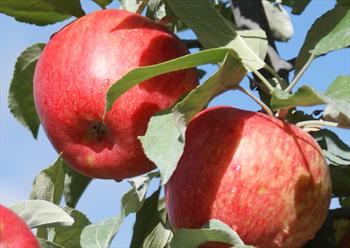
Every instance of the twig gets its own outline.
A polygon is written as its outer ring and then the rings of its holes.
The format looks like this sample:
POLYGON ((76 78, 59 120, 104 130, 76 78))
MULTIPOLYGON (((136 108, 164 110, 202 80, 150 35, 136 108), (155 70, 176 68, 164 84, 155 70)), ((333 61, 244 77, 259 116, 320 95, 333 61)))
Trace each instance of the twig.
POLYGON ((302 68, 297 74, 294 78, 290 84, 285 90, 285 92, 289 93, 299 80, 306 70, 310 65, 314 59, 315 57, 312 53, 311 55, 306 63, 302 68))
POLYGON ((275 116, 274 115, 270 108, 262 101, 253 94, 248 90, 247 90, 244 88, 240 86, 238 86, 234 88, 237 89, 244 93, 252 99, 258 104, 260 105, 265 112, 271 116, 275 116))
POLYGON ((325 126, 335 127, 347 129, 350 129, 350 127, 344 126, 341 125, 341 124, 334 122, 327 121, 321 120, 308 120, 310 121, 305 121, 299 122, 295 125, 302 128, 306 128, 310 127, 313 128, 325 126))
POLYGON ((274 91, 274 88, 273 87, 267 80, 260 72, 256 70, 252 70, 254 74, 258 77, 265 86, 269 89, 270 93, 274 91))
POLYGON ((203 48, 203 47, 199 41, 195 39, 182 39, 181 41, 185 43, 187 47, 187 48, 191 49, 192 48, 203 48))

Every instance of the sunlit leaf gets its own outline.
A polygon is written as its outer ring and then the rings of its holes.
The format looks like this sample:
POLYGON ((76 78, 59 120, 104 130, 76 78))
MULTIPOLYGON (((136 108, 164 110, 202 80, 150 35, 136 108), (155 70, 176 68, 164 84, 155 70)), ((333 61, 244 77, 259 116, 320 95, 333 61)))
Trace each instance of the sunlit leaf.
POLYGON ((125 218, 131 213, 139 211, 143 205, 145 198, 146 193, 150 182, 153 178, 158 176, 158 172, 152 172, 142 176, 138 177, 130 180, 132 187, 122 198, 121 203, 121 211, 119 216, 109 218, 97 223, 88 225, 82 230, 81 235, 81 248, 104 248, 109 246, 114 237, 117 233, 125 218))
POLYGON ((126 10, 133 12, 139 12, 141 8, 142 8, 147 4, 147 0, 118 0, 122 3, 121 4, 120 8, 126 10))
POLYGON ((294 32, 293 27, 293 23, 292 25, 291 19, 288 13, 283 7, 280 3, 272 3, 266 0, 263 0, 262 2, 268 22, 270 28, 272 33, 275 40, 282 41, 287 41, 292 38, 293 32, 294 32))
POLYGON ((339 76, 332 83, 325 93, 328 99, 328 105, 325 111, 324 115, 326 120, 334 121, 340 123, 341 125, 350 127, 350 76, 339 76))
POLYGON ((63 160, 59 157, 53 165, 41 171, 34 181, 30 199, 36 200, 34 199, 45 200, 51 202, 57 205, 59 205, 63 194, 65 173, 63 168, 63 164, 64 164, 63 160))
POLYGON ((164 248, 169 242, 173 236, 173 234, 171 230, 164 227, 162 223, 158 223, 156 226, 146 238, 144 242, 142 247, 145 248, 164 248))
POLYGON ((196 248, 200 245, 210 241, 220 242, 237 246, 244 247, 244 243, 240 238, 237 233, 224 223, 220 221, 216 220, 212 220, 200 229, 178 229, 175 233, 170 245, 173 248, 184 248, 182 247, 191 248, 196 248))
POLYGON ((66 226, 70 226, 74 223, 74 219, 68 214, 60 207, 54 204, 47 201, 41 200, 27 200, 16 203, 10 207, 16 214, 25 220, 27 224, 30 228, 45 227, 66 226))
POLYGON ((183 151, 184 145, 183 141, 176 124, 174 117, 172 113, 164 114, 153 116, 150 120, 147 131, 145 135, 140 137, 139 138, 142 144, 143 149, 147 157, 153 161, 160 170, 162 184, 165 184, 170 178, 172 174, 176 167, 178 161, 183 151))

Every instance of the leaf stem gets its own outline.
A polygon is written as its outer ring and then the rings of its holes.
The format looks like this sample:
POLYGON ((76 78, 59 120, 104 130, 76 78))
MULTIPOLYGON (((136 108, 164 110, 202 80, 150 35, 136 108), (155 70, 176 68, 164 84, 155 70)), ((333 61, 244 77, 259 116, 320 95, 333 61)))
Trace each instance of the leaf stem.
POLYGON ((137 10, 136 9, 136 13, 141 14, 142 14, 142 13, 147 5, 149 0, 142 0, 142 1, 137 10))
POLYGON ((265 69, 273 75, 277 80, 280 87, 282 87, 282 84, 280 84, 284 81, 283 80, 279 75, 272 67, 267 64, 265 64, 264 69, 265 69))
POLYGON ((268 81, 260 72, 256 70, 252 70, 254 74, 258 77, 265 86, 269 89, 270 93, 274 91, 274 88, 273 87, 268 81))
POLYGON ((240 86, 238 86, 233 89, 237 89, 239 90, 248 96, 252 99, 258 104, 260 105, 265 112, 271 116, 275 116, 274 115, 272 111, 264 102, 259 99, 251 92, 240 86))
POLYGON ((315 55, 311 54, 311 55, 308 60, 302 68, 293 79, 289 86, 285 89, 285 92, 289 93, 299 80, 302 76, 306 70, 310 65, 314 59, 315 57, 315 55))
POLYGON ((350 129, 350 127, 344 126, 341 125, 341 124, 334 122, 327 121, 321 120, 308 120, 310 121, 305 121, 299 122, 295 125, 301 128, 305 127, 306 128, 313 128, 325 126, 336 127, 341 128, 350 129))

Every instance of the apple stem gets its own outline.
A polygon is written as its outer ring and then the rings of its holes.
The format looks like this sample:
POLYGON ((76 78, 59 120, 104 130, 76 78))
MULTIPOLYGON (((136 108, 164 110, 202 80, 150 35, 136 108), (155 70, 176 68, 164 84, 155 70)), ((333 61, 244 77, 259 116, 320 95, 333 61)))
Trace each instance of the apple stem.
POLYGON ((266 113, 272 116, 274 116, 273 112, 272 111, 267 105, 248 90, 247 90, 244 88, 240 86, 238 86, 234 88, 237 89, 244 93, 252 99, 258 104, 259 104, 266 113))
POLYGON ((308 120, 310 121, 305 121, 299 122, 295 125, 301 128, 308 129, 319 129, 323 126, 337 127, 340 128, 350 129, 350 127, 344 126, 338 123, 334 122, 327 121, 321 120, 308 120))
POLYGON ((257 70, 252 70, 254 74, 258 77, 265 86, 269 89, 270 93, 274 91, 274 88, 273 87, 263 75, 257 70))
POLYGON ((315 57, 315 55, 311 54, 311 55, 308 60, 302 68, 293 79, 290 84, 285 90, 285 92, 290 93, 292 89, 296 84, 302 76, 306 70, 310 65, 314 59, 315 57))

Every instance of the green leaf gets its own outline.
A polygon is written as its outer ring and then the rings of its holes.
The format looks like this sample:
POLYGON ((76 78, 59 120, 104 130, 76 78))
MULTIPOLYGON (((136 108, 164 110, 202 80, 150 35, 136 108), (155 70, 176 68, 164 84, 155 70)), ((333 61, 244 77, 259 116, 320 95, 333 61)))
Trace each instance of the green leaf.
POLYGON ((158 223, 154 229, 152 231, 146 238, 144 242, 142 247, 145 248, 164 248, 169 242, 173 236, 173 234, 171 230, 164 227, 162 223, 158 223))
POLYGON ((50 4, 55 7, 55 9, 59 12, 67 13, 68 14, 76 17, 80 17, 84 15, 85 15, 85 13, 82 8, 80 1, 81 0, 59 0, 61 1, 53 0, 42 0, 40 1, 46 2, 50 4))
POLYGON ((316 132, 312 132, 312 135, 318 143, 323 150, 328 163, 329 163, 332 181, 332 186, 333 194, 337 196, 350 196, 350 147, 341 140, 336 134, 329 130, 325 129, 316 132))
POLYGON ((85 190, 91 181, 93 179, 83 175, 76 171, 66 164, 65 165, 65 162, 63 167, 65 172, 64 185, 64 192, 63 192, 66 204, 70 207, 73 208, 75 207, 78 201, 85 190))
POLYGON ((107 5, 108 5, 114 1, 112 0, 92 0, 97 4, 103 9, 105 9, 107 5))
POLYGON ((272 95, 271 103, 271 107, 275 110, 277 109, 298 106, 310 106, 322 104, 327 104, 324 114, 324 118, 327 120, 334 121, 344 126, 350 127, 350 87, 348 87, 350 84, 350 76, 340 76, 331 84, 326 93, 322 94, 317 92, 313 89, 308 86, 303 86, 298 89, 297 92, 292 95, 283 91, 279 89, 275 89, 272 95))
POLYGON ((324 104, 325 102, 322 95, 318 93, 313 89, 309 86, 303 85, 297 91, 297 92, 292 95, 284 91, 277 88, 274 89, 271 100, 271 106, 273 110, 290 107, 297 106, 311 106, 315 105, 324 104))
POLYGON ((317 56, 320 55, 325 54, 331 51, 347 47, 350 45, 350 10, 349 7, 345 15, 340 21, 332 30, 332 31, 325 36, 317 43, 315 47, 312 51, 312 55, 313 54, 317 56))
POLYGON ((37 25, 42 26, 62 21, 72 16, 73 15, 78 17, 84 15, 84 12, 81 7, 79 0, 59 0, 61 1, 53 0, 24 0, 26 1, 18 0, 0 0, 0 12, 13 17, 18 21, 37 25))
POLYGON ((112 240, 114 236, 115 236, 124 220, 124 216, 120 214, 120 216, 109 218, 101 222, 94 224, 89 225, 85 227, 82 231, 81 236, 81 248, 105 248, 109 247, 112 240))
POLYGON ((300 15, 311 1, 312 0, 282 0, 282 4, 285 5, 286 5, 292 8, 292 14, 296 15, 300 15))
POLYGON ((150 182, 153 178, 158 176, 160 174, 157 172, 152 172, 145 175, 129 180, 133 188, 127 192, 122 198, 121 203, 121 212, 119 216, 115 217, 109 218, 101 222, 95 224, 91 224, 85 227, 82 231, 80 240, 82 248, 104 248, 109 246, 114 237, 117 233, 125 218, 131 213, 136 212, 140 210, 144 202, 146 193, 150 182))
POLYGON ((242 64, 232 50, 226 56, 223 63, 218 71, 204 83, 193 90, 180 102, 174 108, 174 114, 163 114, 152 117, 150 121, 145 135, 139 138, 142 144, 144 151, 148 158, 154 162, 159 169, 161 174, 162 184, 166 184, 174 171, 182 154, 184 146, 183 142, 186 123, 197 113, 205 107, 213 97, 226 90, 231 89, 238 85, 243 78, 247 73, 242 64))
POLYGON ((267 49, 267 41, 265 33, 261 30, 249 30, 236 32, 235 28, 220 14, 208 0, 168 0, 167 2, 178 17, 188 25, 196 34, 200 42, 205 48, 226 47, 233 49, 242 60, 248 70, 257 70, 262 68, 265 64, 262 57, 265 57, 267 49), (254 48, 259 47, 259 52, 255 51, 254 48), (254 46, 252 46, 251 42, 254 42, 254 46), (260 54, 261 58, 257 55, 260 54))
POLYGON ((114 101, 121 95, 127 91, 127 90, 141 82, 156 76, 170 72, 178 70, 186 69, 194 67, 199 65, 211 63, 216 63, 221 62, 224 58, 228 50, 227 48, 216 48, 202 51, 194 54, 185 55, 185 56, 154 65, 136 68, 128 73, 110 87, 107 93, 107 98, 106 111, 109 111, 113 105, 114 101))
POLYGON ((37 199, 41 200, 45 200, 53 203, 59 205, 61 201, 62 196, 64 187, 64 181, 65 173, 63 168, 63 164, 64 164, 63 160, 59 157, 53 165, 41 171, 34 181, 32 191, 29 199, 35 200, 37 199))
POLYGON ((217 11, 210 1, 206 0, 167 0, 167 3, 177 16, 189 27, 195 32, 199 40, 204 47, 206 48, 225 47, 229 42, 235 38, 236 34, 235 28, 217 11))
POLYGON ((266 55, 268 42, 266 36, 265 32, 262 30, 246 30, 242 31, 238 31, 236 37, 232 41, 227 44, 227 46, 236 52, 244 65, 248 71, 258 70, 264 67, 265 65, 264 59, 266 55))
POLYGON ((183 152, 184 144, 175 122, 174 116, 171 112, 167 114, 165 114, 154 116, 149 120, 148 128, 145 135, 140 137, 139 138, 142 144, 143 149, 147 157, 154 162, 160 171, 162 184, 164 185, 170 178, 172 174, 176 167, 178 160, 183 152))
POLYGON ((331 214, 328 214, 328 215, 325 221, 321 227, 317 232, 314 238, 306 243, 303 247, 304 248, 336 248, 336 240, 334 231, 334 223, 331 214))
POLYGON ((132 189, 128 192, 122 197, 122 212, 124 212, 125 216, 129 215, 131 213, 135 213, 139 211, 143 205, 145 198, 146 193, 148 189, 150 181, 154 178, 159 176, 159 172, 155 171, 157 172, 153 172, 146 174, 147 175, 137 177, 129 180, 129 182, 132 186, 132 189))
POLYGON ((335 121, 345 126, 350 127, 350 86, 349 88, 350 82, 350 76, 339 76, 332 83, 325 93, 327 97, 328 105, 325 111, 324 115, 326 120, 335 121))
POLYGON ((191 248, 196 248, 200 245, 209 241, 220 242, 236 246, 243 247, 244 243, 240 238, 237 233, 224 223, 218 220, 212 220, 200 229, 180 229, 176 231, 174 236, 170 244, 171 248, 184 248, 182 247, 191 248))
POLYGON ((346 166, 344 166, 330 165, 330 169, 332 182, 332 193, 337 196, 350 196, 350 165, 346 166))
POLYGON ((74 219, 74 223, 72 226, 66 227, 55 227, 53 230, 53 236, 54 234, 53 242, 57 244, 61 245, 65 247, 76 247, 74 248, 80 247, 80 236, 83 229, 85 227, 90 224, 90 222, 86 216, 82 213, 74 209, 68 207, 64 210, 74 219))
POLYGON ((142 208, 137 212, 136 216, 136 220, 133 229, 133 233, 131 242, 130 247, 141 247, 145 239, 152 231, 160 221, 159 213, 157 208, 158 206, 158 202, 159 198, 160 190, 157 190, 148 198, 145 201, 142 208))
POLYGON ((42 238, 38 238, 39 244, 40 242, 40 247, 43 248, 66 248, 62 246, 53 242, 47 240, 42 238))
POLYGON ((25 220, 27 224, 30 228, 45 227, 66 226, 70 226, 74 223, 74 219, 67 214, 62 208, 54 204, 47 201, 41 200, 27 200, 16 203, 10 207, 16 214, 25 220))
POLYGON ((312 26, 308 32, 303 45, 299 52, 296 62, 295 69, 296 74, 304 65, 307 61, 310 56, 310 52, 322 38, 331 32, 341 21, 348 11, 348 9, 340 6, 329 11, 324 14, 314 22, 312 26))
MULTIPOLYGON (((37 136, 38 130, 40 123, 39 117, 37 115, 34 102, 33 91, 33 79, 35 67, 39 57, 41 53, 44 48, 45 44, 39 43, 28 48, 24 51, 21 54, 18 58, 15 67, 13 78, 10 86, 8 102, 9 102, 9 108, 18 121, 24 125, 24 126, 29 128, 35 139, 37 136)), ((0 11, 1 9, 1 3, 0 1, 0 11)))
POLYGON ((339 202, 341 206, 345 208, 345 207, 349 208, 350 206, 350 197, 339 197, 339 202))
POLYGON ((312 132, 312 135, 318 143, 323 150, 327 159, 329 163, 339 165, 350 165, 350 147, 341 140, 335 133, 331 131, 326 129, 323 129, 316 132, 312 132))
MULTIPOLYGON (((246 74, 247 72, 243 66, 242 63, 233 52, 229 52, 226 56, 218 71, 214 74, 201 85, 196 88, 189 93, 181 102, 177 103, 174 109, 175 118, 178 122, 182 118, 181 123, 187 123, 196 114, 208 105, 208 104, 214 97, 227 90, 232 89, 240 83, 246 74)), ((182 131, 182 136, 184 133, 182 131)))
POLYGON ((291 19, 288 13, 283 7, 280 3, 276 2, 272 3, 266 0, 263 0, 262 2, 269 26, 275 40, 279 41, 283 41, 285 42, 292 38, 293 32, 294 32, 293 27, 293 23, 292 25, 291 19))

